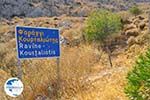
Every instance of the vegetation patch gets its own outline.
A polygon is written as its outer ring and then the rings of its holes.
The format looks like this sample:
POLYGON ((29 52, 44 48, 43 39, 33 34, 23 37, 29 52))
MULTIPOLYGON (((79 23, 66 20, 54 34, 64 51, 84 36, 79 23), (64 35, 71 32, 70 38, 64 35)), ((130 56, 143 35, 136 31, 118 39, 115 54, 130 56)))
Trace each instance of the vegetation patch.
POLYGON ((127 77, 128 83, 125 89, 125 92, 131 100, 150 100, 150 48, 147 53, 144 55, 140 56, 136 63, 135 67, 134 68, 131 72, 129 72, 127 77))
POLYGON ((85 35, 87 40, 90 41, 103 41, 110 35, 117 32, 121 29, 121 21, 120 17, 116 14, 105 10, 98 10, 93 12, 89 15, 89 16, 86 22, 85 35))

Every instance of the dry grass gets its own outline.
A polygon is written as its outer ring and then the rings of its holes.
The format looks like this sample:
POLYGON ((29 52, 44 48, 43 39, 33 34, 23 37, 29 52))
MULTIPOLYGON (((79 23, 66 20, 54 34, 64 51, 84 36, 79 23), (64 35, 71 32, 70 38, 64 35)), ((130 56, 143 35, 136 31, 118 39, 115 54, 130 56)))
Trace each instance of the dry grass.
MULTIPOLYGON (((61 75, 61 91, 60 89, 61 100, 128 100, 125 95, 123 91, 124 86, 126 81, 125 80, 126 74, 128 70, 124 67, 129 66, 131 66, 134 61, 133 58, 134 53, 135 55, 139 54, 143 52, 143 47, 145 50, 148 46, 143 46, 142 48, 137 50, 141 46, 136 46, 135 48, 131 47, 130 46, 129 50, 121 54, 116 58, 113 58, 113 63, 115 68, 118 69, 117 67, 119 66, 125 68, 125 70, 117 71, 111 73, 99 78, 96 80, 92 82, 84 82, 83 76, 89 76, 89 77, 94 74, 99 74, 101 70, 109 69, 106 72, 113 70, 108 68, 107 59, 107 55, 105 54, 102 55, 101 62, 98 63, 99 59, 100 52, 96 51, 91 45, 81 45, 78 47, 63 47, 62 50, 60 69, 61 75)), ((56 64, 55 59, 48 59, 40 60, 42 59, 38 60, 26 60, 22 61, 23 73, 23 82, 25 87, 24 90, 23 95, 16 99, 17 100, 34 100, 37 95, 44 95, 49 97, 53 100, 57 99, 56 98, 56 90, 57 83, 56 64), (50 91, 48 87, 52 87, 53 91, 54 92, 50 91)), ((7 73, 11 73, 7 69, 14 70, 16 66, 8 67, 8 65, 14 65, 10 63, 17 62, 15 61, 9 61, 9 59, 15 59, 15 51, 12 51, 13 47, 9 42, 7 45, 3 46, 7 53, 6 52, 7 57, 5 56, 3 60, 6 62, 1 62, 6 68, 7 73), (7 51, 6 47, 11 49, 7 51)))
POLYGON ((0 23, 0 32, 1 36, 3 33, 7 33, 9 30, 9 25, 3 24, 0 23))
MULTIPOLYGON (((60 92, 62 96, 62 97, 67 98, 72 97, 82 89, 81 79, 80 78, 85 75, 89 74, 92 68, 91 67, 96 63, 99 61, 99 55, 92 46, 88 45, 81 45, 83 46, 70 48, 71 47, 62 47, 62 52, 60 65, 61 83, 61 88, 60 92)), ((57 78, 56 69, 56 64, 55 59, 47 59, 43 60, 39 59, 41 60, 26 60, 22 61, 23 75, 23 82, 25 87, 24 90, 22 97, 18 98, 18 100, 20 100, 23 96, 24 100, 32 100, 38 95, 45 95, 55 99, 56 95, 57 78), (50 93, 50 92, 47 87, 51 87, 54 91, 50 93)), ((13 43, 7 43, 9 44, 2 45, 1 51, 5 50, 5 53, 2 54, 6 55, 2 59, 1 63, 3 66, 3 71, 4 69, 7 73, 11 73, 12 76, 16 76, 17 72, 16 65, 16 55, 15 51, 11 50, 14 48, 13 43), (8 50, 6 49, 9 48, 8 50)))
MULTIPOLYGON (((92 48, 87 46, 82 46, 84 47, 64 48, 62 49, 62 53, 60 67, 61 89, 63 89, 59 92, 61 92, 63 96, 68 96, 75 95, 75 93, 79 90, 80 86, 81 85, 77 82, 80 81, 80 77, 84 75, 84 74, 88 74, 90 71, 91 66, 92 66, 96 63, 98 59, 96 57, 97 55, 93 52, 92 48), (71 89, 73 89, 72 93, 71 90, 71 89), (64 89, 66 90, 63 90, 64 89)), ((29 85, 33 88, 34 94, 32 94, 32 97, 37 95, 37 94, 41 94, 48 95, 48 88, 49 86, 54 89, 54 92, 55 92, 56 87, 57 85, 56 81, 57 81, 56 69, 56 65, 55 60, 38 60, 30 63, 28 62, 25 63, 24 67, 26 67, 30 66, 29 68, 25 68, 24 79, 25 77, 25 84, 27 80, 29 85), (41 80, 39 84, 37 80, 41 80), (35 71, 30 71, 33 70, 35 71)), ((55 98, 56 94, 54 93, 50 93, 51 98, 55 98)), ((31 98, 30 96, 26 96, 29 98, 31 98)), ((26 91, 23 93, 27 93, 26 91)))
POLYGON ((131 14, 130 14, 129 10, 128 12, 126 11, 122 11, 117 13, 119 14, 119 15, 123 21, 125 21, 131 17, 133 15, 131 14))
POLYGON ((128 100, 125 95, 123 89, 125 85, 125 70, 124 72, 123 71, 116 73, 112 73, 102 77, 103 78, 100 78, 97 80, 91 83, 91 85, 90 89, 86 90, 87 91, 82 91, 75 96, 76 100, 128 100))

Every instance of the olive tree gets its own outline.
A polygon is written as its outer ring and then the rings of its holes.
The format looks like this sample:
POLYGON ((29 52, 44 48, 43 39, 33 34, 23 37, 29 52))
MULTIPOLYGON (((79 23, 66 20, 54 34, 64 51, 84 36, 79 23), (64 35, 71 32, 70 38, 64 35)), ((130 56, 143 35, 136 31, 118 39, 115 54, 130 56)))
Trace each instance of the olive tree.
MULTIPOLYGON (((118 32, 121 28, 121 18, 116 14, 112 12, 104 10, 96 10, 91 13, 86 21, 85 34, 86 39, 91 42, 100 42, 102 47, 103 46, 106 45, 105 47, 104 48, 107 52, 109 55, 109 60, 110 58, 110 53, 109 46, 107 45, 105 44, 107 44, 105 40, 107 39, 107 37, 112 35, 113 34, 118 32)), ((111 68, 112 66, 111 60, 110 59, 111 68)))
POLYGON ((104 42, 104 41, 107 37, 108 36, 112 34, 118 32, 116 31, 120 30, 121 26, 121 21, 119 20, 121 20, 119 16, 117 14, 104 10, 98 10, 94 11, 91 13, 86 21, 85 35, 88 41, 97 41, 104 42))

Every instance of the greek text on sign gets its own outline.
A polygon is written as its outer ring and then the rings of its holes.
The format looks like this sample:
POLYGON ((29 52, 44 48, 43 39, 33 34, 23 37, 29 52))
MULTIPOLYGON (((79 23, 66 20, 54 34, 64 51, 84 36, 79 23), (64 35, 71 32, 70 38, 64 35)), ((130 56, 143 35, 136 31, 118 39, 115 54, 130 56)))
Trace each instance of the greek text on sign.
POLYGON ((59 57, 60 55, 60 46, 59 31, 60 30, 56 29, 40 28, 28 27, 17 26, 16 29, 17 46, 18 53, 18 57, 19 59, 32 58, 36 58, 53 57, 59 57))

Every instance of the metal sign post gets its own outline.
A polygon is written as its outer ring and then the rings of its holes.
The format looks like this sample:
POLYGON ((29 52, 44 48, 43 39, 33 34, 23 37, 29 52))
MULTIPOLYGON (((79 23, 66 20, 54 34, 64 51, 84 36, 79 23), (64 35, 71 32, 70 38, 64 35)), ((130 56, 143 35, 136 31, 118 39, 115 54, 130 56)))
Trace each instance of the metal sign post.
POLYGON ((60 59, 59 58, 55 59, 58 61, 56 61, 57 65, 57 99, 59 100, 60 96, 60 90, 61 86, 60 81, 61 77, 60 79, 60 59))
POLYGON ((21 80, 22 80, 22 71, 21 64, 21 60, 19 59, 18 58, 17 63, 18 73, 17 77, 21 80))

